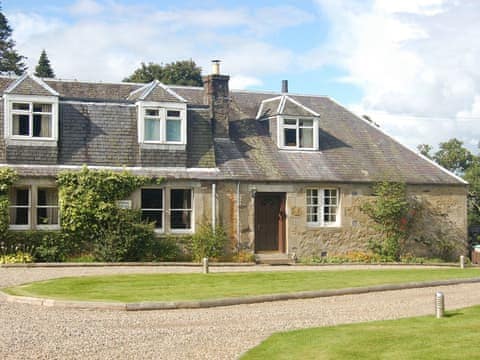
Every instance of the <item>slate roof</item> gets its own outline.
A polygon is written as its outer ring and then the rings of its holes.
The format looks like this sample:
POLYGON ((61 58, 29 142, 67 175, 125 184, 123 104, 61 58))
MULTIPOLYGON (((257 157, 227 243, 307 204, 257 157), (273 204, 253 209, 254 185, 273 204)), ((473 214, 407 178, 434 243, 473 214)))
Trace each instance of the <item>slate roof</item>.
MULTIPOLYGON (((101 166, 128 166, 138 172, 155 172, 179 178, 217 179, 320 182, 370 182, 384 179, 402 181, 414 184, 433 184, 466 185, 463 181, 402 145, 371 124, 358 117, 328 97, 267 92, 231 91, 230 139, 213 139, 208 107, 205 106, 203 88, 176 86, 165 87, 159 84, 99 83, 43 79, 50 88, 59 93, 62 119, 57 162, 45 168, 21 166, 21 174, 49 175, 67 165, 80 165, 84 163, 101 166), (186 151, 181 154, 170 151, 144 153, 145 161, 136 139, 136 113, 132 104, 142 96, 153 101, 186 101, 189 107, 188 116, 188 143, 186 151), (287 99, 282 114, 311 116, 312 112, 319 114, 319 151, 308 151, 279 150, 271 133, 275 133, 275 122, 265 118, 277 114, 282 97, 287 99), (256 120, 262 101, 277 98, 264 103, 262 119, 256 120), (62 100, 76 100, 85 104, 62 104, 62 100), (217 168, 218 171, 194 171, 198 168, 217 168), (101 106, 88 104, 90 102, 102 102, 101 106)), ((4 91, 17 79, 9 77, 0 77, 0 91, 4 91)))

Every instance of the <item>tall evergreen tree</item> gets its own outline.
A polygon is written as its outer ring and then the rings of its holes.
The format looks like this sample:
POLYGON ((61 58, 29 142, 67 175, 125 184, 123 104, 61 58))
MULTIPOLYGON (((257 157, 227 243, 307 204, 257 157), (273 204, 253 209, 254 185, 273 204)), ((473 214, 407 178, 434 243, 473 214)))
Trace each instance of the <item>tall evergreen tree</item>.
POLYGON ((39 60, 38 64, 35 69, 35 76, 46 78, 54 78, 55 76, 54 72, 52 68, 49 60, 45 50, 42 50, 39 60))
POLYGON ((14 47, 15 47, 15 43, 12 38, 12 30, 8 23, 7 19, 4 15, 1 8, 1 3, 0 6, 0 72, 13 72, 18 75, 22 74, 26 71, 27 67, 23 61, 26 58, 23 56, 18 54, 14 47))

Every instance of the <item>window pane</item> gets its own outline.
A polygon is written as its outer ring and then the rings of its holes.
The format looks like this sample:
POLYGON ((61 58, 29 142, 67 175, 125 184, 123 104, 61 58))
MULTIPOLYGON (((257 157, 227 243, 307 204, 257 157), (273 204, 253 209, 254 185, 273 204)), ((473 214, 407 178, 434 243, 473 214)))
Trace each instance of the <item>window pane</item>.
POLYGON ((37 201, 39 206, 58 206, 58 193, 57 189, 49 188, 51 189, 45 188, 39 188, 38 191, 37 201))
POLYGON ((29 225, 29 211, 30 207, 29 194, 29 189, 24 189, 12 188, 9 193, 9 197, 10 207, 9 211, 10 223, 12 225, 29 225))
POLYGON ((296 129, 290 129, 286 128, 288 129, 284 129, 284 138, 285 146, 291 146, 296 147, 296 129))
POLYGON ((284 124, 287 125, 295 125, 295 127, 297 123, 296 119, 284 119, 284 124))
POLYGON ((147 141, 160 141, 160 120, 158 119, 149 118, 145 118, 145 131, 144 140, 147 141))
POLYGON ((171 192, 171 201, 170 208, 173 209, 191 209, 191 190, 189 189, 172 189, 171 192))
POLYGON ((179 120, 167 120, 167 127, 166 140, 169 141, 173 141, 177 142, 181 141, 181 121, 179 120))
POLYGON ((58 194, 57 189, 45 189, 39 188, 37 195, 37 225, 56 225, 59 223, 58 218, 59 211, 58 206, 58 194))
POLYGON ((30 105, 31 104, 25 103, 13 103, 12 105, 12 109, 15 110, 20 110, 29 111, 30 105))
POLYGON ((311 127, 313 126, 313 120, 309 119, 301 119, 300 118, 299 123, 300 126, 311 127))
POLYGON ((11 207, 10 210, 10 224, 13 225, 28 225, 28 216, 29 208, 27 207, 23 208, 19 208, 11 207))
POLYGON ((141 192, 141 208, 144 209, 163 209, 163 189, 142 189, 141 192))
POLYGON ((11 199, 10 203, 12 204, 10 205, 21 206, 28 206, 29 204, 29 190, 27 189, 14 189, 14 199, 11 199))
POLYGON ((167 117, 180 117, 180 111, 176 110, 167 110, 167 117))
POLYGON ((159 110, 157 109, 145 109, 145 116, 153 116, 158 117, 159 115, 159 110))
POLYGON ((155 223, 154 224, 155 228, 159 229, 163 228, 163 211, 161 210, 142 210, 142 220, 155 223))
POLYGON ((177 211, 171 211, 171 228, 174 229, 190 229, 191 227, 191 211, 181 211, 175 210, 177 211))
POLYGON ((300 131, 299 136, 300 134, 300 147, 305 148, 313 148, 313 128, 300 128, 299 131, 300 131))
POLYGON ((51 115, 42 115, 34 114, 33 117, 33 132, 32 136, 35 137, 50 137, 52 136, 51 131, 51 115))
POLYGON ((44 104, 34 103, 33 106, 33 112, 37 112, 50 113, 52 112, 52 104, 44 104))
POLYGON ((13 127, 12 131, 13 135, 19 135, 28 136, 29 134, 29 115, 24 115, 14 114, 12 115, 13 119, 13 127))

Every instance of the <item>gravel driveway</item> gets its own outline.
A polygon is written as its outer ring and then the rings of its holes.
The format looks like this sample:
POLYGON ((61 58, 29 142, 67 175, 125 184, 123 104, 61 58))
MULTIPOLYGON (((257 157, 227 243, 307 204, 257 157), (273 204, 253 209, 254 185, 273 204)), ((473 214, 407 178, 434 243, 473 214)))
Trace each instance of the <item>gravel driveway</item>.
MULTIPOLYGON (((4 302, 0 297, 0 353, 2 359, 193 359, 234 359, 276 331, 363 321, 386 319, 428 314, 433 314, 434 293, 440 289, 445 293, 447 310, 480 304, 480 283, 436 288, 428 288, 326 298, 245 305, 208 309, 132 312, 63 309, 4 302)), ((166 267, 109 267, 105 268, 0 268, 0 287, 31 281, 56 277, 111 273, 182 272, 200 271, 198 268, 166 267)), ((254 267, 250 268, 217 268, 212 271, 251 271, 266 270, 277 271, 286 269, 279 267, 254 267)), ((288 268, 305 270, 309 268, 288 268)), ((333 269, 325 266, 323 270, 333 269)))

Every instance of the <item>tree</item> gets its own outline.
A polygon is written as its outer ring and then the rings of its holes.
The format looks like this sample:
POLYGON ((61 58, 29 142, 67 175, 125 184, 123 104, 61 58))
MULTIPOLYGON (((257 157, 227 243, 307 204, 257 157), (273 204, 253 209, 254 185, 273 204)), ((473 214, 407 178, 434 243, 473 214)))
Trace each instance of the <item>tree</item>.
POLYGON ((38 64, 35 69, 35 76, 46 78, 54 78, 55 76, 54 72, 52 68, 49 60, 45 50, 42 50, 38 63, 38 64))
POLYGON ((464 175, 464 179, 469 182, 468 201, 468 224, 480 224, 480 164, 478 158, 473 161, 471 166, 466 170, 464 175))
POLYGON ((418 149, 419 153, 426 157, 430 159, 432 159, 432 155, 430 153, 433 148, 431 145, 427 144, 419 144, 417 147, 417 151, 418 149))
POLYGON ((14 47, 15 47, 15 43, 11 37, 12 33, 12 30, 8 23, 8 19, 4 16, 0 5, 0 72, 13 72, 17 75, 21 75, 25 72, 27 68, 23 61, 25 57, 18 54, 14 47))
POLYGON ((446 141, 439 144, 439 150, 434 154, 433 158, 436 162, 445 168, 455 173, 460 175, 464 173, 468 168, 471 164, 473 160, 473 156, 470 151, 463 146, 463 142, 455 138, 446 141))
POLYGON ((147 83, 156 79, 165 84, 185 85, 192 86, 202 86, 203 84, 201 73, 201 68, 197 66, 193 60, 185 60, 181 61, 178 61, 163 65, 150 62, 151 63, 146 64, 142 62, 140 68, 136 69, 133 74, 123 80, 125 82, 132 82, 147 83))

